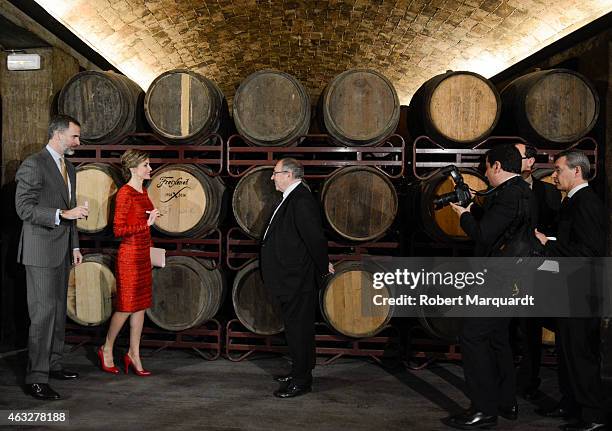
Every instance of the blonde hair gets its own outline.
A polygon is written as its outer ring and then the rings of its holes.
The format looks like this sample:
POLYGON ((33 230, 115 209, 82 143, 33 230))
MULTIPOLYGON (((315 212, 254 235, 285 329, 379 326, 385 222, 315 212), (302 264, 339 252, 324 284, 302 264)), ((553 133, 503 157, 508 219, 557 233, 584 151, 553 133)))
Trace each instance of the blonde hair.
POLYGON ((148 159, 149 159, 149 154, 143 151, 136 149, 127 150, 121 157, 122 173, 125 181, 129 181, 131 178, 131 173, 130 168, 135 168, 141 163, 148 159))

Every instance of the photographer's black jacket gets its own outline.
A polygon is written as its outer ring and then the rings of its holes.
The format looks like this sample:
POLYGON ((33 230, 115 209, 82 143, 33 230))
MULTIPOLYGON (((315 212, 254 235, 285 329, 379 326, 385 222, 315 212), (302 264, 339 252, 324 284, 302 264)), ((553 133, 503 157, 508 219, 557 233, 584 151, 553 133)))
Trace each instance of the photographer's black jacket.
POLYGON ((460 225, 469 237, 475 241, 474 256, 490 256, 497 242, 512 225, 515 220, 520 217, 519 210, 521 199, 528 199, 528 208, 534 229, 538 211, 534 195, 531 191, 528 184, 518 175, 499 185, 494 193, 488 197, 481 208, 475 202, 470 211, 463 214, 460 219, 460 225))

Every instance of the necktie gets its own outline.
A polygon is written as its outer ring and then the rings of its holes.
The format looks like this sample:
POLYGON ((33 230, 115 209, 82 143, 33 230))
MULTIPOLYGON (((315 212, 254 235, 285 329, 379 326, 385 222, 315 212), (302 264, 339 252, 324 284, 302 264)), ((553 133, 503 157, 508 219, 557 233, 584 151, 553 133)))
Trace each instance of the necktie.
POLYGON ((61 174, 65 183, 66 187, 68 187, 68 181, 67 170, 65 162, 63 157, 62 157, 59 159, 60 163, 60 168, 61 174))

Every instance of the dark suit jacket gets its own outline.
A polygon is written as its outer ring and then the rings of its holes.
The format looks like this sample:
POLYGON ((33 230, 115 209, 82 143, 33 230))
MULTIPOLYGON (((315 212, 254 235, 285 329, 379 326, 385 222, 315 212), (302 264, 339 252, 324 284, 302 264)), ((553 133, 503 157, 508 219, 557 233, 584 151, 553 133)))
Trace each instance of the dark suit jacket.
POLYGON ((546 255, 562 257, 601 257, 606 255, 606 236, 607 214, 605 207, 591 187, 586 187, 576 192, 571 198, 565 198, 560 211, 557 237, 557 241, 548 241, 544 249, 546 255))
POLYGON ((311 193, 304 185, 300 183, 289 195, 278 209, 261 244, 260 265, 263 279, 266 286, 272 293, 279 296, 284 295, 291 296, 299 292, 313 291, 328 271, 328 263, 327 242, 323 231, 319 205, 311 193))
POLYGON ((470 212, 464 213, 459 220, 462 228, 471 239, 475 241, 474 256, 489 256, 492 252, 494 246, 519 215, 519 201, 524 198, 528 200, 528 210, 534 226, 537 215, 537 208, 534 195, 525 181, 519 175, 508 180, 497 188, 496 192, 488 197, 481 208, 474 204, 470 212))
POLYGON ((56 209, 69 209, 76 206, 76 174, 74 166, 70 161, 66 159, 66 165, 71 187, 70 201, 65 183, 57 166, 48 150, 44 148, 39 152, 34 154, 23 161, 16 174, 17 185, 15 199, 16 210, 23 223, 18 252, 18 262, 31 266, 55 268, 61 264, 69 251, 79 246, 76 221, 71 221, 60 218, 60 225, 55 225, 56 209))
POLYGON ((549 236, 553 236, 556 234, 557 230, 559 211, 561 204, 561 193, 551 184, 533 178, 532 191, 536 198, 538 213, 536 226, 539 231, 549 236))

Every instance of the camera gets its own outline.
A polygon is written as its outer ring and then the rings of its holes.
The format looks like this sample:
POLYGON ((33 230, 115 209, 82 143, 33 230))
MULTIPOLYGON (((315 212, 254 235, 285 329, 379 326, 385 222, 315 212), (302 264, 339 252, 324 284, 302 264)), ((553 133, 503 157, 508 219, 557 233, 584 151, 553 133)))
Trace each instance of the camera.
POLYGON ((458 168, 453 165, 449 165, 442 170, 442 173, 450 176, 455 184, 454 191, 438 196, 433 200, 434 208, 436 209, 440 209, 451 203, 456 203, 461 206, 467 206, 472 200, 469 187, 465 182, 458 168))

